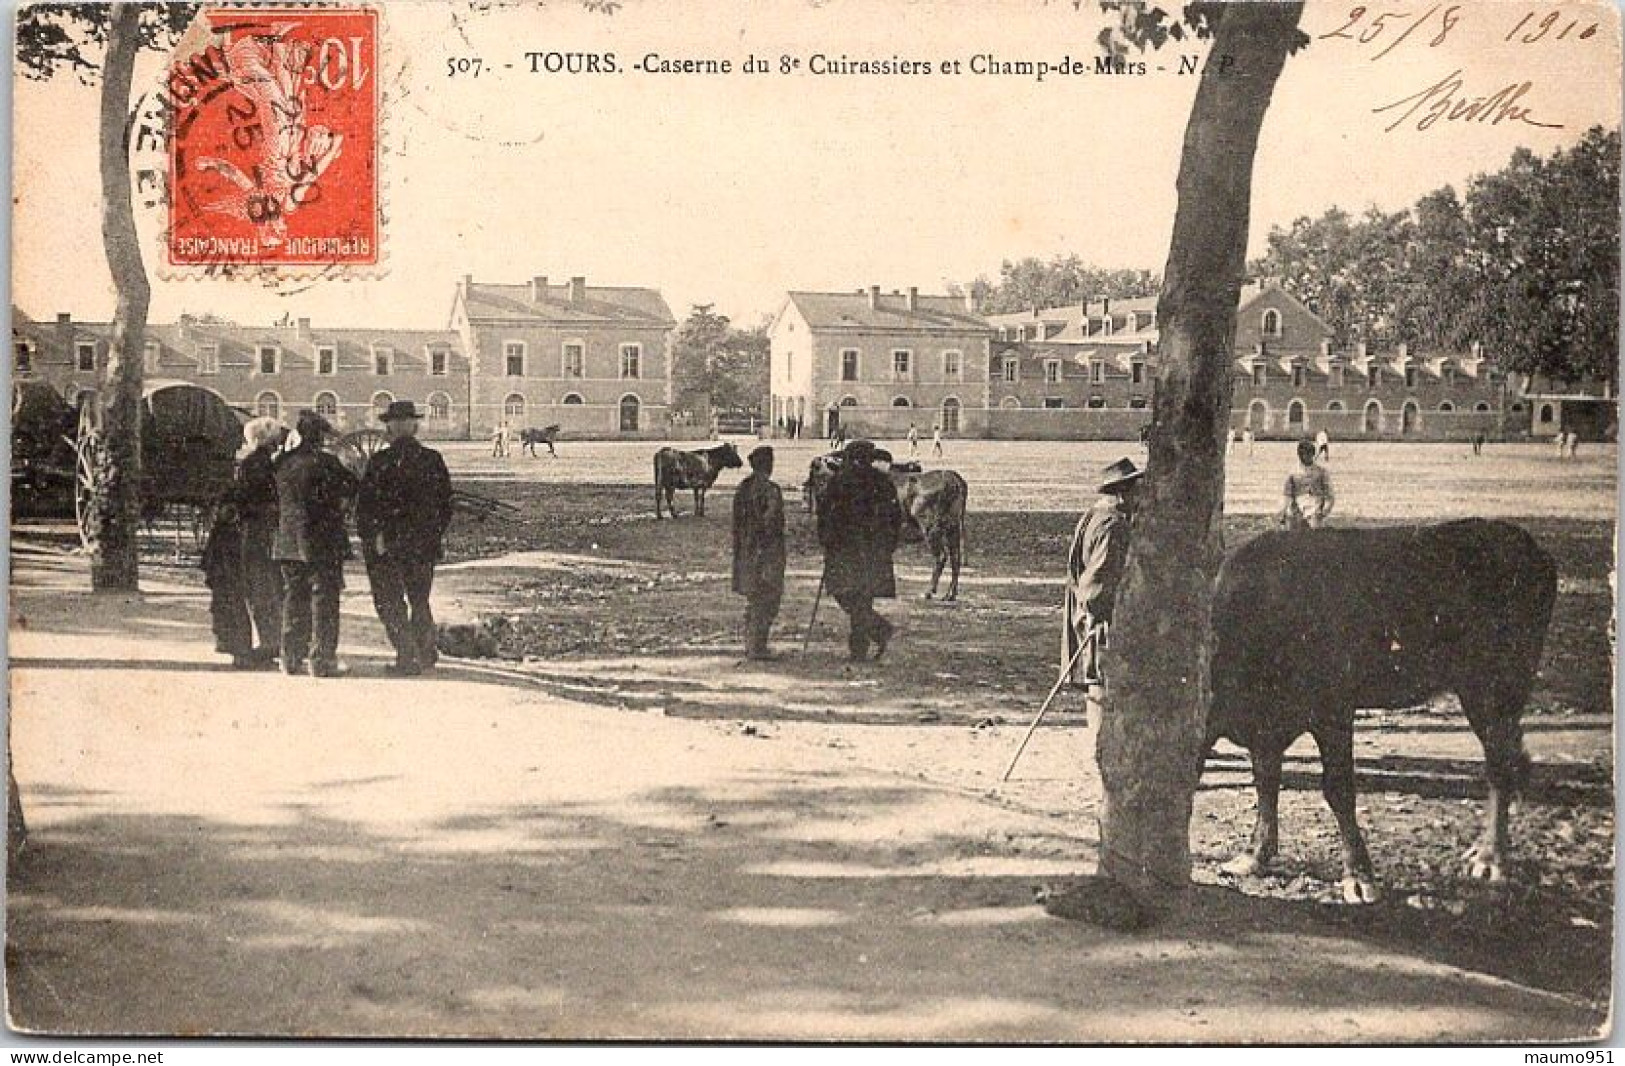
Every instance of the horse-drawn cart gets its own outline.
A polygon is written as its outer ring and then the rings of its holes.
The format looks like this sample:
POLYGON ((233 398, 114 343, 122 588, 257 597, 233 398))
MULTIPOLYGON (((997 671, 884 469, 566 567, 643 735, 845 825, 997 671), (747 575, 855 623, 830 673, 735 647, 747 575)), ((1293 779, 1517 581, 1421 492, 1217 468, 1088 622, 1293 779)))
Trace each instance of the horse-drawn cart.
MULTIPOLYGON (((167 514, 174 517, 178 534, 183 524, 189 524, 196 538, 205 533, 216 503, 232 478, 235 453, 242 442, 242 427, 248 416, 210 388, 180 381, 151 381, 144 384, 140 417, 142 473, 139 495, 142 519, 152 525, 167 514)), ((83 402, 78 415, 75 449, 75 515, 82 543, 90 550, 96 537, 95 515, 109 475, 106 444, 98 403, 83 402)))

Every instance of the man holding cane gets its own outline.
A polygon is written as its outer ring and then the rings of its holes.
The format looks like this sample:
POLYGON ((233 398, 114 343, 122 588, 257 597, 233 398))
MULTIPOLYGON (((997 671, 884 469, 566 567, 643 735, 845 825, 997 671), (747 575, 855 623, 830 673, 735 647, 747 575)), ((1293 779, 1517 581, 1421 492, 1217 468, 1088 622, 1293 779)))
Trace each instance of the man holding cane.
POLYGON ((1114 598, 1123 572, 1142 473, 1127 456, 1106 467, 1099 488, 1100 498, 1078 523, 1069 550, 1065 613, 1063 620, 1062 672, 1073 685, 1085 687, 1087 712, 1099 713, 1106 683, 1100 666, 1108 640, 1114 598))

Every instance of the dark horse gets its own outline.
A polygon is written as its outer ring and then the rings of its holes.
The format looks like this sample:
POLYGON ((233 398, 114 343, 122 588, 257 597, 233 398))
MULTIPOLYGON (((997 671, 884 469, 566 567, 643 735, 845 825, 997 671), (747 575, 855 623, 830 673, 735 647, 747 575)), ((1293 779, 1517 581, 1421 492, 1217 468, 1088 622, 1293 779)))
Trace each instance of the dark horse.
POLYGON ((521 429, 520 436, 522 450, 534 457, 539 457, 535 447, 539 444, 545 445, 548 449, 551 456, 557 457, 555 445, 561 427, 556 424, 538 430, 529 428, 521 429))
POLYGON ((683 451, 669 447, 660 448, 654 458, 656 518, 662 517, 661 508, 663 494, 666 509, 675 517, 674 492, 680 488, 693 489, 697 516, 704 517, 705 495, 723 469, 743 467, 743 462, 733 443, 724 443, 707 449, 683 451))

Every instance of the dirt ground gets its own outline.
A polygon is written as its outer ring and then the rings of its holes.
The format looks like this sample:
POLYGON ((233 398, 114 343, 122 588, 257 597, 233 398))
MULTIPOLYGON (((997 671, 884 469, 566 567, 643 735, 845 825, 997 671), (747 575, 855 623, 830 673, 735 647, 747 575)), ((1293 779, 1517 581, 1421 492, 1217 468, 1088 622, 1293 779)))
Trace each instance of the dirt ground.
MULTIPOLYGON (((1104 464, 1122 445, 1067 446, 1065 467, 1039 461, 1033 445, 960 445, 953 464, 971 481, 968 560, 958 604, 922 601, 929 563, 917 543, 899 552, 900 599, 880 607, 901 626, 883 665, 846 665, 843 617, 826 598, 805 653, 802 649, 820 567, 810 518, 798 507, 797 484, 813 445, 783 447, 777 476, 790 503, 790 580, 775 639, 786 658, 766 666, 737 661, 742 601, 728 593, 728 523, 733 472, 711 493, 708 516, 656 521, 644 476, 648 447, 565 445, 561 460, 491 460, 472 447, 447 448, 459 487, 515 504, 521 521, 455 524, 436 595, 443 622, 480 622, 497 637, 495 665, 568 699, 621 709, 635 722, 649 715, 702 721, 725 735, 779 743, 858 773, 900 774, 1039 821, 1043 832, 1014 831, 1002 846, 1053 868, 1093 842, 1101 792, 1092 757, 1095 732, 1073 694, 1063 693, 1008 783, 999 778, 1055 675, 1061 593, 1056 576, 1078 511, 1091 495, 1070 472, 1104 464)), ((1282 807, 1283 855, 1270 875, 1238 881, 1217 868, 1247 840, 1254 806, 1245 754, 1223 746, 1204 776, 1191 829, 1198 882, 1306 912, 1369 943, 1409 947, 1453 964, 1603 1006, 1611 986, 1614 810, 1608 577, 1613 540, 1613 451, 1565 465, 1539 448, 1510 449, 1480 465, 1448 448, 1369 447, 1334 450, 1342 522, 1368 524, 1482 513, 1516 517, 1558 560, 1560 591, 1541 676, 1524 723, 1536 768, 1531 792, 1513 814, 1514 871, 1504 886, 1470 882, 1459 863, 1480 818, 1482 751, 1451 705, 1361 715, 1357 736, 1360 812, 1386 897, 1370 908, 1339 904, 1335 827, 1318 793, 1318 760, 1306 742, 1289 754, 1282 807)), ((1260 446, 1257 457, 1234 457, 1226 539, 1232 546, 1264 529, 1286 446, 1260 446)), ((151 566, 182 585, 196 582, 190 566, 168 567, 168 545, 152 542, 151 566)), ((29 535, 49 543, 54 535, 42 526, 29 535)), ((1043 887, 1065 884, 1057 871, 1043 887)))

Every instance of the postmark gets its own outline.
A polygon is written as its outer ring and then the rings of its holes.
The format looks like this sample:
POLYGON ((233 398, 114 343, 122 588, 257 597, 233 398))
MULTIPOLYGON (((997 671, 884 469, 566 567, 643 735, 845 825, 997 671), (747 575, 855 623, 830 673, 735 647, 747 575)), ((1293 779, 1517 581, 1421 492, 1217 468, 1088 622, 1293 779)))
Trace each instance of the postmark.
POLYGON ((170 268, 230 274, 246 268, 295 273, 377 267, 381 260, 379 17, 373 7, 206 7, 166 72, 164 91, 171 105, 167 226, 163 235, 163 263, 170 268))

